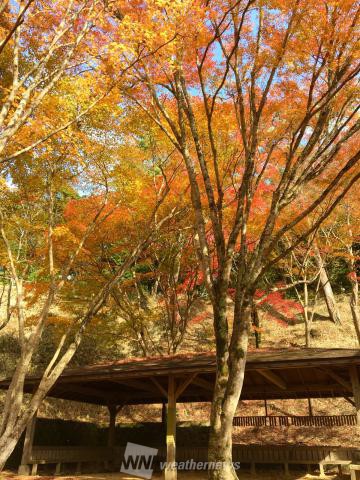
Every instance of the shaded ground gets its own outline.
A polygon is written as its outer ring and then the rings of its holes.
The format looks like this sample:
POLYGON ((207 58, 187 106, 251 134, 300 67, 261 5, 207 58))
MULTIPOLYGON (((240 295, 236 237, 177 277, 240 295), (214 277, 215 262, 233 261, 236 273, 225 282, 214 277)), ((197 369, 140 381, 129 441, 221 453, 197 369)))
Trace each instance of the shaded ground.
MULTIPOLYGON (((43 480, 139 480, 139 478, 118 473, 106 474, 91 474, 76 476, 72 475, 66 476, 43 476, 39 477, 25 476, 19 476, 9 472, 5 472, 0 475, 1 480, 32 480, 36 479, 43 480)), ((239 480, 281 480, 286 478, 280 470, 266 470, 259 471, 255 476, 246 471, 238 472, 239 480)), ((319 479, 319 476, 315 474, 311 475, 303 472, 293 470, 295 471, 290 471, 290 475, 286 480, 312 480, 319 479)), ((178 480, 206 480, 207 478, 206 473, 180 472, 178 474, 178 480)), ((335 474, 326 475, 327 480, 337 480, 342 478, 335 474)), ((152 480, 160 480, 164 477, 160 475, 153 475, 152 480)))

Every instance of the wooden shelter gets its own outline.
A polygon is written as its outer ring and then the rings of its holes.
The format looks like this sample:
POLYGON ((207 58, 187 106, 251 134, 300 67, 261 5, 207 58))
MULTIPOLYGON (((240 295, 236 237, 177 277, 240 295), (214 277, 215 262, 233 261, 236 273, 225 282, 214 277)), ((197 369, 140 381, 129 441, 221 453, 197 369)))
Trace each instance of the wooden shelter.
MULTIPOLYGON (((108 446, 113 448, 116 414, 123 405, 154 404, 167 404, 167 462, 175 462, 176 412, 176 403, 197 402, 211 402, 216 370, 216 359, 214 353, 200 354, 183 354, 167 357, 140 359, 130 359, 109 363, 66 369, 48 394, 52 397, 108 406, 110 414, 109 437, 108 446)), ((355 408, 355 421, 360 426, 360 349, 311 349, 257 350, 248 353, 244 383, 241 398, 245 400, 292 399, 330 398, 342 397, 348 400, 355 408)), ((25 391, 31 394, 40 381, 40 377, 28 377, 25 383, 25 391)), ((31 449, 33 426, 29 424, 25 444, 25 450, 31 449)), ((166 475, 167 480, 175 477, 177 472, 169 471, 166 475)), ((0 382, 0 389, 7 389, 9 380, 0 382)))

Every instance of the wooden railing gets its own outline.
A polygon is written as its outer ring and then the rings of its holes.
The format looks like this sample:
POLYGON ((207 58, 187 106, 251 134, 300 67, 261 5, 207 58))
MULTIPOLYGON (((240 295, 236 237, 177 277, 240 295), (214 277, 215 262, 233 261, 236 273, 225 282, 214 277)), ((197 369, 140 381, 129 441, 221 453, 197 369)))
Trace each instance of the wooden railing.
POLYGON ((301 427, 302 426, 328 427, 339 426, 355 426, 357 421, 356 415, 334 415, 330 416, 248 416, 234 417, 232 425, 244 427, 249 426, 253 427, 270 426, 272 427, 277 426, 290 426, 292 425, 301 427))

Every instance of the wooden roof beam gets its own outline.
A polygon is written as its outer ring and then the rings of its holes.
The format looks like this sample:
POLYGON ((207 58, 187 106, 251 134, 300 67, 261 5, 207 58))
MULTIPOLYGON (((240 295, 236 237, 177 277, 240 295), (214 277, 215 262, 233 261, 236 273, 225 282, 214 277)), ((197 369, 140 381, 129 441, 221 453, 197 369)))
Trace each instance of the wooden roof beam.
POLYGON ((153 393, 158 391, 157 387, 156 390, 153 385, 149 385, 144 378, 145 382, 139 381, 140 380, 127 379, 121 380, 115 379, 111 379, 111 382, 114 383, 129 387, 141 391, 145 392, 149 392, 149 391, 153 393))
POLYGON ((168 398, 168 393, 167 391, 160 383, 155 377, 149 377, 150 379, 160 392, 165 398, 168 398))
POLYGON ((355 407, 355 402, 349 397, 344 397, 345 400, 353 406, 355 407))
POLYGON ((72 385, 68 387, 70 388, 63 388, 63 386, 61 386, 61 391, 73 393, 77 393, 81 394, 88 395, 91 397, 100 399, 104 401, 107 401, 107 403, 117 403, 116 400, 117 396, 110 394, 107 392, 102 391, 95 388, 81 385, 72 385))
POLYGON ((214 385, 210 382, 202 378, 198 377, 193 379, 192 383, 208 391, 213 392, 214 386, 214 385))
MULTIPOLYGON (((333 384, 326 383, 328 384, 322 383, 324 384, 310 384, 304 389, 303 385, 300 384, 287 386, 286 391, 287 393, 303 395, 305 396, 301 398, 306 398, 307 393, 319 393, 319 398, 321 397, 320 392, 334 392, 338 389, 338 385, 333 384)), ((264 399, 264 396, 261 396, 261 394, 277 394, 281 393, 279 387, 275 389, 273 385, 259 385, 255 386, 250 386, 244 389, 244 394, 250 393, 259 395, 259 399, 264 399)), ((339 392, 339 397, 343 397, 343 394, 339 392)), ((284 398, 289 398, 285 394, 284 398)))
POLYGON ((287 386, 283 379, 280 376, 269 369, 257 369, 256 371, 265 378, 272 383, 278 387, 283 390, 287 390, 287 386))
POLYGON ((193 381, 197 376, 197 373, 193 373, 195 374, 190 375, 182 384, 178 386, 175 392, 175 398, 177 399, 186 389, 193 381))
POLYGON ((328 369, 322 368, 321 371, 325 373, 330 377, 337 382, 347 390, 351 393, 352 393, 352 388, 351 384, 344 379, 339 375, 333 371, 328 369))

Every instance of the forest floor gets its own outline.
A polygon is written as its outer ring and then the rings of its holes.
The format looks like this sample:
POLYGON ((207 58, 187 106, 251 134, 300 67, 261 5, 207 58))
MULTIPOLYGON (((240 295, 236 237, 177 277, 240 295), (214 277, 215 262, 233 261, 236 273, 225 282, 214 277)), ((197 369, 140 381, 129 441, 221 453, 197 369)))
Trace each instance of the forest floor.
MULTIPOLYGON (((360 446, 360 428, 352 427, 337 427, 322 429, 311 427, 267 428, 245 427, 234 429, 233 442, 237 444, 276 444, 319 445, 351 447, 360 446)), ((332 323, 327 316, 325 303, 321 301, 316 311, 317 312, 313 327, 312 347, 333 348, 357 348, 356 338, 347 296, 342 294, 336 298, 342 318, 341 326, 332 323)), ((46 399, 40 410, 39 417, 52 419, 73 420, 93 423, 100 427, 108 427, 108 413, 107 408, 60 400, 46 399)), ((287 326, 268 319, 262 318, 262 348, 298 348, 304 346, 304 325, 300 318, 287 326)), ((146 422, 161 422, 161 405, 152 405, 145 408, 141 406, 125 406, 118 416, 118 426, 140 425, 146 422)), ((210 404, 178 404, 178 428, 193 425, 208 425, 210 404)), ((308 400, 285 400, 269 401, 267 407, 270 415, 308 415, 308 400)), ((354 409, 345 399, 313 399, 312 404, 314 415, 339 414, 354 414, 354 409)), ((260 401, 240 401, 237 415, 264 415, 264 403, 260 401)), ((240 473, 239 478, 243 480, 278 480, 283 477, 279 470, 268 471, 252 477, 245 471, 240 473)), ((109 475, 76 476, 65 477, 74 480, 131 480, 118 474, 109 475)), ((201 480, 207 476, 181 472, 178 480, 201 480)), ((294 470, 291 480, 302 480, 316 478, 294 470)), ((25 480, 26 478, 8 474, 0 474, 0 479, 25 480)), ((42 477, 42 480, 49 479, 54 477, 42 477)), ((329 480, 339 478, 328 476, 329 480)), ((55 477, 59 480, 64 477, 55 477)), ((154 475, 154 480, 159 479, 154 475)))
MULTIPOLYGON (((64 476, 41 476, 41 480, 139 480, 139 477, 131 476, 118 473, 107 473, 101 474, 74 475, 64 476)), ((248 471, 238 472, 238 476, 239 480, 282 480, 286 478, 280 470, 273 470, 264 470, 260 471, 255 475, 251 475, 248 471)), ((319 475, 313 474, 306 474, 301 471, 290 471, 290 475, 287 477, 287 480, 311 480, 320 479, 319 475)), ((207 476, 206 473, 183 472, 178 472, 178 480, 206 480, 207 476)), ((10 472, 3 472, 0 476, 0 480, 34 480, 39 479, 39 477, 29 476, 19 476, 10 472)), ((340 476, 335 473, 326 475, 326 480, 340 480, 340 476)), ((163 476, 159 474, 154 474, 151 480, 159 480, 163 479, 163 476)))

